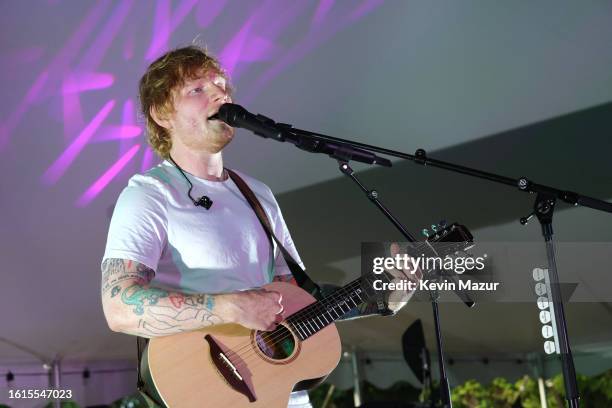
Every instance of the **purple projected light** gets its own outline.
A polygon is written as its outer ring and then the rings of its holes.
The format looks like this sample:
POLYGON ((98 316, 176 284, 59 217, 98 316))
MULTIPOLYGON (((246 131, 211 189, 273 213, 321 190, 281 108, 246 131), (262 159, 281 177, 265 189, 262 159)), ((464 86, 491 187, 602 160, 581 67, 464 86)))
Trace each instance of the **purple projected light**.
POLYGON ((93 119, 62 154, 49 168, 43 175, 43 182, 49 185, 53 184, 58 181, 73 161, 86 145, 89 140, 101 125, 111 111, 115 104, 114 99, 105 104, 103 108, 99 111, 93 119))
POLYGON ((92 31, 110 3, 109 1, 100 1, 95 4, 81 22, 71 37, 64 46, 37 78, 15 110, 11 113, 0 129, 0 152, 5 148, 11 135, 27 111, 31 103, 39 101, 42 97, 50 94, 49 89, 45 94, 45 88, 52 88, 54 80, 61 78, 63 73, 68 67, 76 56, 82 45, 86 42, 90 32, 92 31))
POLYGON ((228 0, 209 0, 205 2, 200 2, 196 10, 195 16, 197 22, 200 27, 208 27, 222 11, 227 1, 228 0))
POLYGON ((95 139, 91 140, 91 143, 95 143, 111 141, 116 140, 127 140, 135 138, 142 134, 142 128, 138 126, 134 125, 102 125, 96 133, 95 139))
POLYGON ((249 19, 227 45, 221 54, 220 57, 222 64, 230 76, 232 76, 235 68, 240 59, 241 53, 250 30, 253 22, 254 16, 251 16, 249 19))
POLYGON ((84 72, 86 73, 72 74, 66 78, 62 87, 62 93, 65 95, 71 93, 77 93, 90 90, 103 89, 111 86, 114 82, 114 77, 112 74, 91 72, 84 72))
POLYGON ((124 102, 122 112, 122 128, 119 133, 120 138, 119 149, 119 155, 123 155, 129 147, 131 147, 132 143, 133 142, 129 141, 132 129, 136 127, 138 130, 138 135, 140 135, 142 131, 141 127, 137 126, 135 122, 136 117, 135 114, 134 103, 131 98, 124 102))
POLYGON ((48 73, 46 72, 41 73, 35 82, 30 88, 27 93, 14 111, 10 115, 6 121, 0 128, 0 151, 2 151, 7 145, 10 135, 27 111, 31 103, 36 100, 38 95, 49 77, 48 73))
POLYGON ((140 148, 140 145, 135 145, 121 157, 97 180, 91 185, 75 203, 79 207, 83 207, 90 203, 112 180, 126 165, 133 158, 140 148))
POLYGON ((147 147, 144 152, 141 165, 141 172, 144 172, 150 169, 153 165, 154 154, 152 149, 149 147, 147 147))
POLYGON ((183 0, 176 9, 175 13, 171 17, 171 2, 168 0, 157 0, 157 4, 155 12, 155 18, 153 26, 153 36, 152 41, 146 53, 145 59, 150 62, 157 57, 168 48, 168 42, 173 31, 177 28, 198 2, 198 0, 183 0))
POLYGON ((354 7, 356 3, 352 2, 342 3, 343 4, 348 4, 349 9, 333 9, 333 4, 326 0, 322 0, 315 11, 309 31, 290 48, 286 50, 284 54, 276 56, 276 62, 265 70, 257 79, 248 91, 241 99, 244 104, 250 104, 259 93, 265 86, 269 82, 275 78, 283 71, 300 60, 317 47, 336 34, 363 17, 368 13, 372 11, 382 4, 382 0, 364 0, 354 7))
POLYGON ((150 147, 140 148, 134 145, 144 132, 144 124, 138 119, 132 89, 125 86, 128 82, 133 83, 133 70, 140 64, 149 62, 170 48, 183 45, 196 34, 195 43, 210 43, 211 48, 220 50, 219 56, 223 66, 234 79, 255 70, 240 98, 246 104, 258 95, 265 85, 291 66, 297 64, 307 55, 334 35, 357 22, 381 4, 383 0, 361 0, 353 2, 294 0, 263 0, 245 3, 238 9, 228 7, 232 3, 226 0, 156 0, 147 7, 134 0, 119 1, 102 0, 84 7, 72 21, 74 25, 58 50, 55 44, 30 45, 13 55, 14 65, 37 61, 41 68, 25 82, 23 96, 1 120, 0 127, 0 152, 8 145, 20 122, 28 118, 29 110, 44 103, 48 106, 51 119, 62 123, 53 134, 62 139, 56 156, 48 160, 51 164, 41 177, 43 183, 49 186, 56 184, 72 165, 85 147, 93 143, 111 142, 117 147, 119 160, 75 202, 80 206, 87 206, 129 162, 136 160, 144 172, 157 160, 150 147), (115 100, 121 110, 120 122, 110 122, 108 118, 115 106, 115 100), (201 40, 197 29, 205 27, 201 40), (232 24, 225 24, 225 17, 231 17, 232 24))
POLYGON ((312 21, 312 25, 318 25, 322 23, 325 19, 330 10, 334 4, 335 0, 321 0, 316 10, 312 21))
POLYGON ((84 122, 79 93, 68 93, 63 95, 62 99, 63 105, 64 140, 66 144, 70 142, 74 134, 77 134, 80 129, 84 128, 84 122))

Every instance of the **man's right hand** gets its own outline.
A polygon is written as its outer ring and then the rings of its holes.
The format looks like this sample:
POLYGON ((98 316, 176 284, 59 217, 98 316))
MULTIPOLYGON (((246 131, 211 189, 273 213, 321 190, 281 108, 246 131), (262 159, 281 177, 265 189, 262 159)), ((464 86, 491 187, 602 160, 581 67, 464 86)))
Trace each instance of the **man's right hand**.
POLYGON ((230 294, 232 296, 226 300, 231 303, 232 317, 234 322, 251 329, 270 331, 275 329, 277 325, 284 319, 283 315, 282 296, 279 292, 262 289, 253 289, 230 294))

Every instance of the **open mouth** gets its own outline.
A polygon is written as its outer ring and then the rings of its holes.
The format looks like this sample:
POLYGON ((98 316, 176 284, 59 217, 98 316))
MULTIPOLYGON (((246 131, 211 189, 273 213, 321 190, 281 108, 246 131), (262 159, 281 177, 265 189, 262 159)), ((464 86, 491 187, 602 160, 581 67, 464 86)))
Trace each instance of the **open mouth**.
POLYGON ((214 114, 210 116, 209 116, 207 120, 220 120, 219 116, 218 118, 218 113, 216 113, 214 114))

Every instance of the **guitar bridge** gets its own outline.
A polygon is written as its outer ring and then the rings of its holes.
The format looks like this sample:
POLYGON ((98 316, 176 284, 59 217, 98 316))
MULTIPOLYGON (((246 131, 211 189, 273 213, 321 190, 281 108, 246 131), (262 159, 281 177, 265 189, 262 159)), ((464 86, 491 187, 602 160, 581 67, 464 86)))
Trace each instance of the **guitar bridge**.
POLYGON ((237 368, 226 355, 213 337, 208 334, 204 338, 208 343, 210 348, 210 352, 213 363, 219 372, 230 386, 235 390, 246 396, 250 402, 256 401, 255 396, 242 376, 237 368))

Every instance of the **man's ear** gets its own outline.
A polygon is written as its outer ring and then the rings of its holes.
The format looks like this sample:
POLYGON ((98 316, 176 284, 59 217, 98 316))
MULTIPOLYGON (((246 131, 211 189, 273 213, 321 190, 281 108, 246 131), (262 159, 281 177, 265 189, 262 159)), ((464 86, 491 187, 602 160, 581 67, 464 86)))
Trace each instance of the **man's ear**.
POLYGON ((170 129, 170 123, 168 119, 164 116, 162 116, 154 106, 150 106, 150 114, 154 121, 160 126, 166 129, 170 129))

